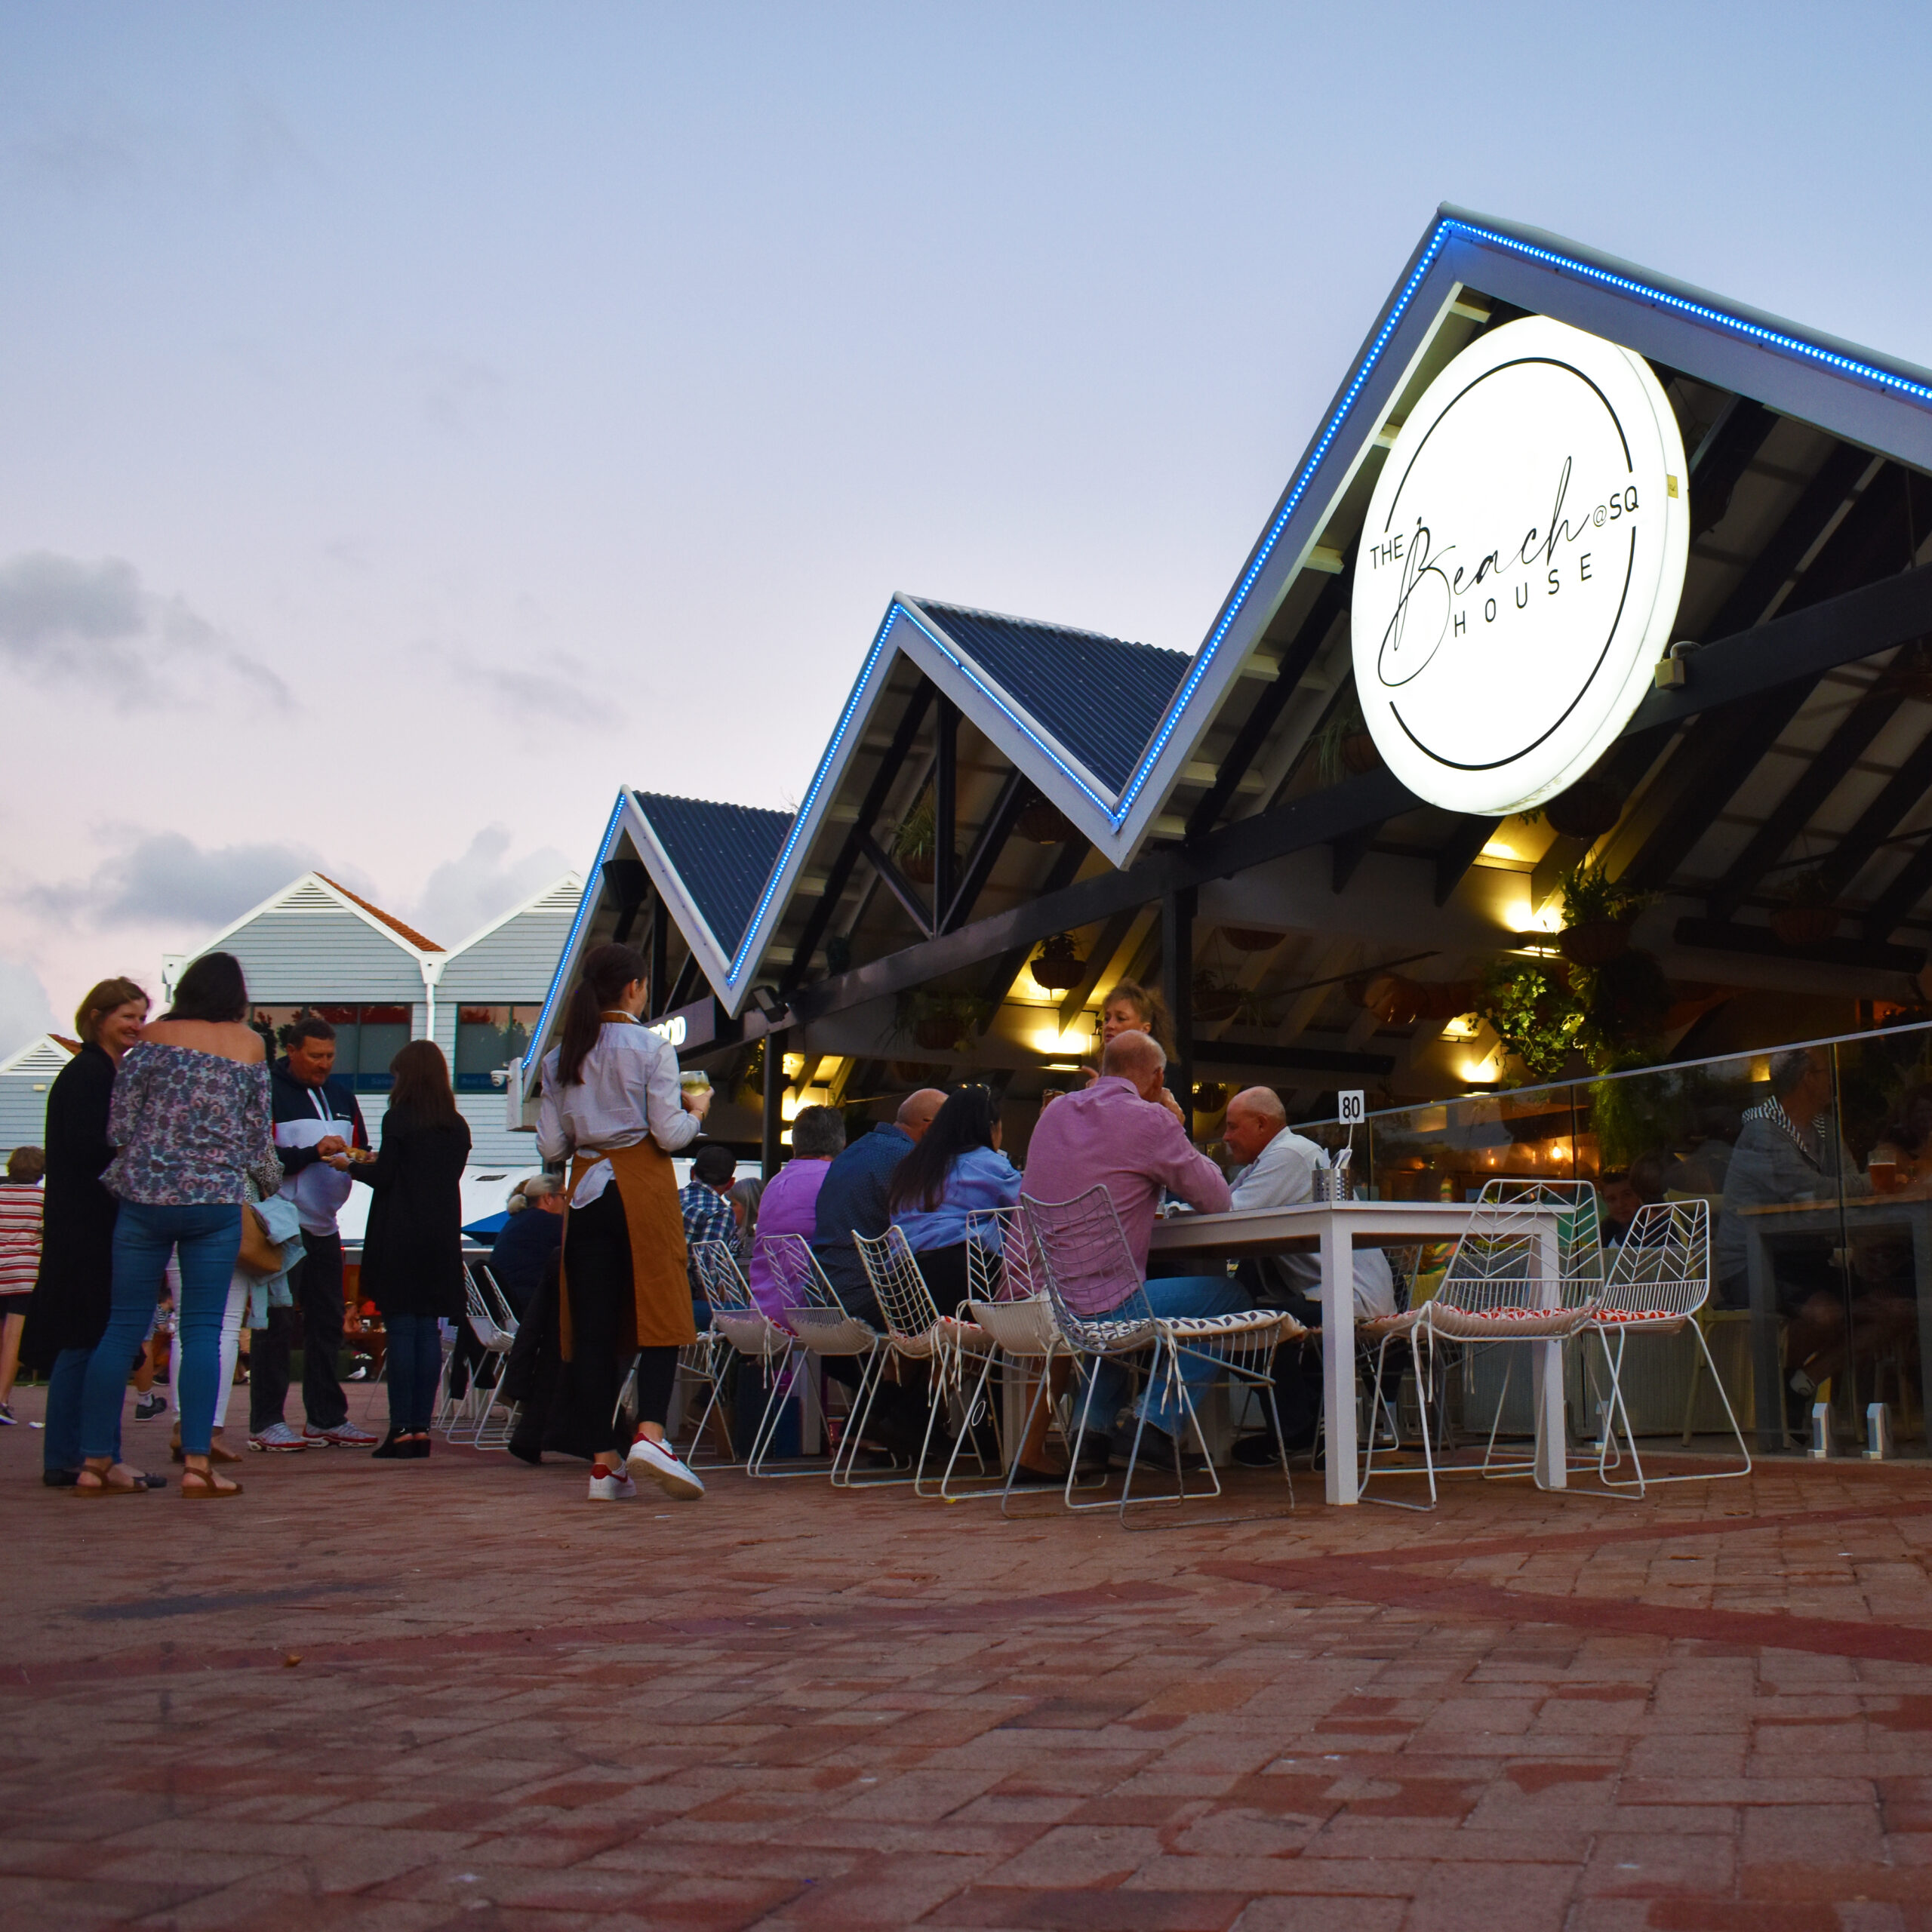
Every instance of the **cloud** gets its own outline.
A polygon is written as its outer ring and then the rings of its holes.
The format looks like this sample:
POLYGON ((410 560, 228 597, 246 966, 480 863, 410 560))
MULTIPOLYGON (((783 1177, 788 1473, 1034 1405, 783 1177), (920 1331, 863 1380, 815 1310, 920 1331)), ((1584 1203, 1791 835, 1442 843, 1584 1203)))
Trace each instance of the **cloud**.
POLYGON ((38 1035, 54 1029, 54 1017, 49 999, 36 974, 26 964, 0 958, 0 1057, 9 1055, 38 1035))
POLYGON ((90 562, 45 550, 19 554, 0 566, 0 664, 45 685, 85 681, 121 706, 186 702, 184 681, 198 677, 237 680, 256 699, 287 707, 291 696, 281 679, 180 599, 148 592, 132 564, 112 557, 90 562))
POLYGON ((300 848, 270 843, 203 849, 180 833, 162 832, 140 837, 122 852, 104 861, 86 881, 26 888, 20 896, 28 905, 48 914, 104 927, 153 924, 220 928, 316 865, 315 856, 300 848))
POLYGON ((463 856, 435 868, 409 916, 411 923, 444 946, 456 946, 571 869, 568 860, 554 848, 543 847, 515 860, 507 860, 512 837, 507 827, 494 823, 476 833, 463 856))
POLYGON ((628 722, 627 709, 618 701, 608 676, 573 653, 545 648, 521 664, 491 660, 467 648, 428 640, 414 647, 417 659, 452 675, 449 695, 494 711, 521 728, 525 742, 534 746, 554 724, 567 724, 574 734, 612 731, 628 722), (595 691, 594 700, 586 701, 586 691, 595 691))

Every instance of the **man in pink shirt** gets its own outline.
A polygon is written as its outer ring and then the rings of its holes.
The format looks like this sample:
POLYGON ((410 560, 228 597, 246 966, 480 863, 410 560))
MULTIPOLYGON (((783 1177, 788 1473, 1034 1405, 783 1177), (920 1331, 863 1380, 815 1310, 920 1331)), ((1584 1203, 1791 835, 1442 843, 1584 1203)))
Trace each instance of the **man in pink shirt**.
MULTIPOLYGON (((1044 1201, 1068 1201, 1099 1184, 1106 1187, 1119 1217, 1136 1268, 1143 1278, 1155 1213, 1164 1189, 1170 1189, 1201 1212, 1227 1211, 1231 1192, 1219 1168, 1191 1144, 1177 1102, 1164 1086, 1166 1054, 1150 1035, 1134 1032, 1119 1035, 1104 1050, 1100 1078, 1087 1089, 1055 1100, 1041 1115, 1028 1150, 1024 1174, 1024 1195, 1044 1201)), ((1146 1284, 1146 1298, 1156 1313, 1171 1316, 1220 1315, 1247 1310, 1253 1305, 1247 1293, 1223 1274, 1155 1279, 1146 1284)), ((1109 1361, 1097 1369, 1089 1421, 1102 1429, 1109 1428, 1128 1391, 1128 1370, 1109 1361)), ((1143 1398, 1148 1430, 1172 1433, 1180 1419, 1179 1404, 1163 1391, 1143 1398)), ((1213 1363, 1183 1357, 1183 1375, 1197 1405, 1214 1377, 1213 1363)), ((1117 1432, 1112 1450, 1124 1461, 1131 1439, 1131 1420, 1117 1432)), ((1142 1454, 1169 1454, 1167 1444, 1143 1441, 1142 1454)))

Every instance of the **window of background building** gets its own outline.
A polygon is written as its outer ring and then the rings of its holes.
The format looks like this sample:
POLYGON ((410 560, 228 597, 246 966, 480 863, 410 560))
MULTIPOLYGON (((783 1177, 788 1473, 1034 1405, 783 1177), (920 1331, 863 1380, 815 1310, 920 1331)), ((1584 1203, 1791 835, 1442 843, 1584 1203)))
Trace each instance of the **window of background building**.
POLYGON ((500 1078, 511 1060, 521 1057, 528 1048, 530 1031, 541 1013, 537 1005, 464 1006, 459 1009, 454 1084, 458 1091, 481 1092, 500 1090, 503 1082, 500 1078))
POLYGON ((336 1029, 337 1054, 334 1075, 359 1092, 387 1092, 394 1083, 389 1067, 394 1055, 412 1036, 412 1011, 408 1005, 356 1005, 318 1003, 288 1006, 257 1005, 252 1008, 251 1022, 276 1056, 285 1051, 285 1029, 298 1018, 314 1015, 327 1021, 336 1029))

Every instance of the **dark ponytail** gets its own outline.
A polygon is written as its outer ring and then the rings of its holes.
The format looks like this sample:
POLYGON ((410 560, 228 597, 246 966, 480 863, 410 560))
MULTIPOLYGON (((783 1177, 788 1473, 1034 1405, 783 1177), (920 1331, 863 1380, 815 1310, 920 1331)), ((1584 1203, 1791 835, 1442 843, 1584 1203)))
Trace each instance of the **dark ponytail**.
POLYGON ((641 952, 627 946, 608 943, 591 949, 581 964, 579 980, 569 995, 564 1013, 558 1070, 558 1088, 566 1089, 580 1082, 584 1061, 598 1040, 604 1011, 615 1007, 629 983, 648 977, 648 965, 641 952))

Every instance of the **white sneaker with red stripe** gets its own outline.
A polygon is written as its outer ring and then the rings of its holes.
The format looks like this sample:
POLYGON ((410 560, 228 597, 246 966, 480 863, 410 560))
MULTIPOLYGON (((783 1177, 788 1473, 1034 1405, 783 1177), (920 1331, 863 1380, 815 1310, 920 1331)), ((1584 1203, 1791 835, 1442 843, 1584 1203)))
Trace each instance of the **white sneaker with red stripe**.
POLYGON ((640 1436, 631 1447, 626 1460, 628 1469, 638 1479, 651 1481, 668 1495, 679 1500, 696 1500, 704 1494, 704 1484, 667 1444, 640 1436))

